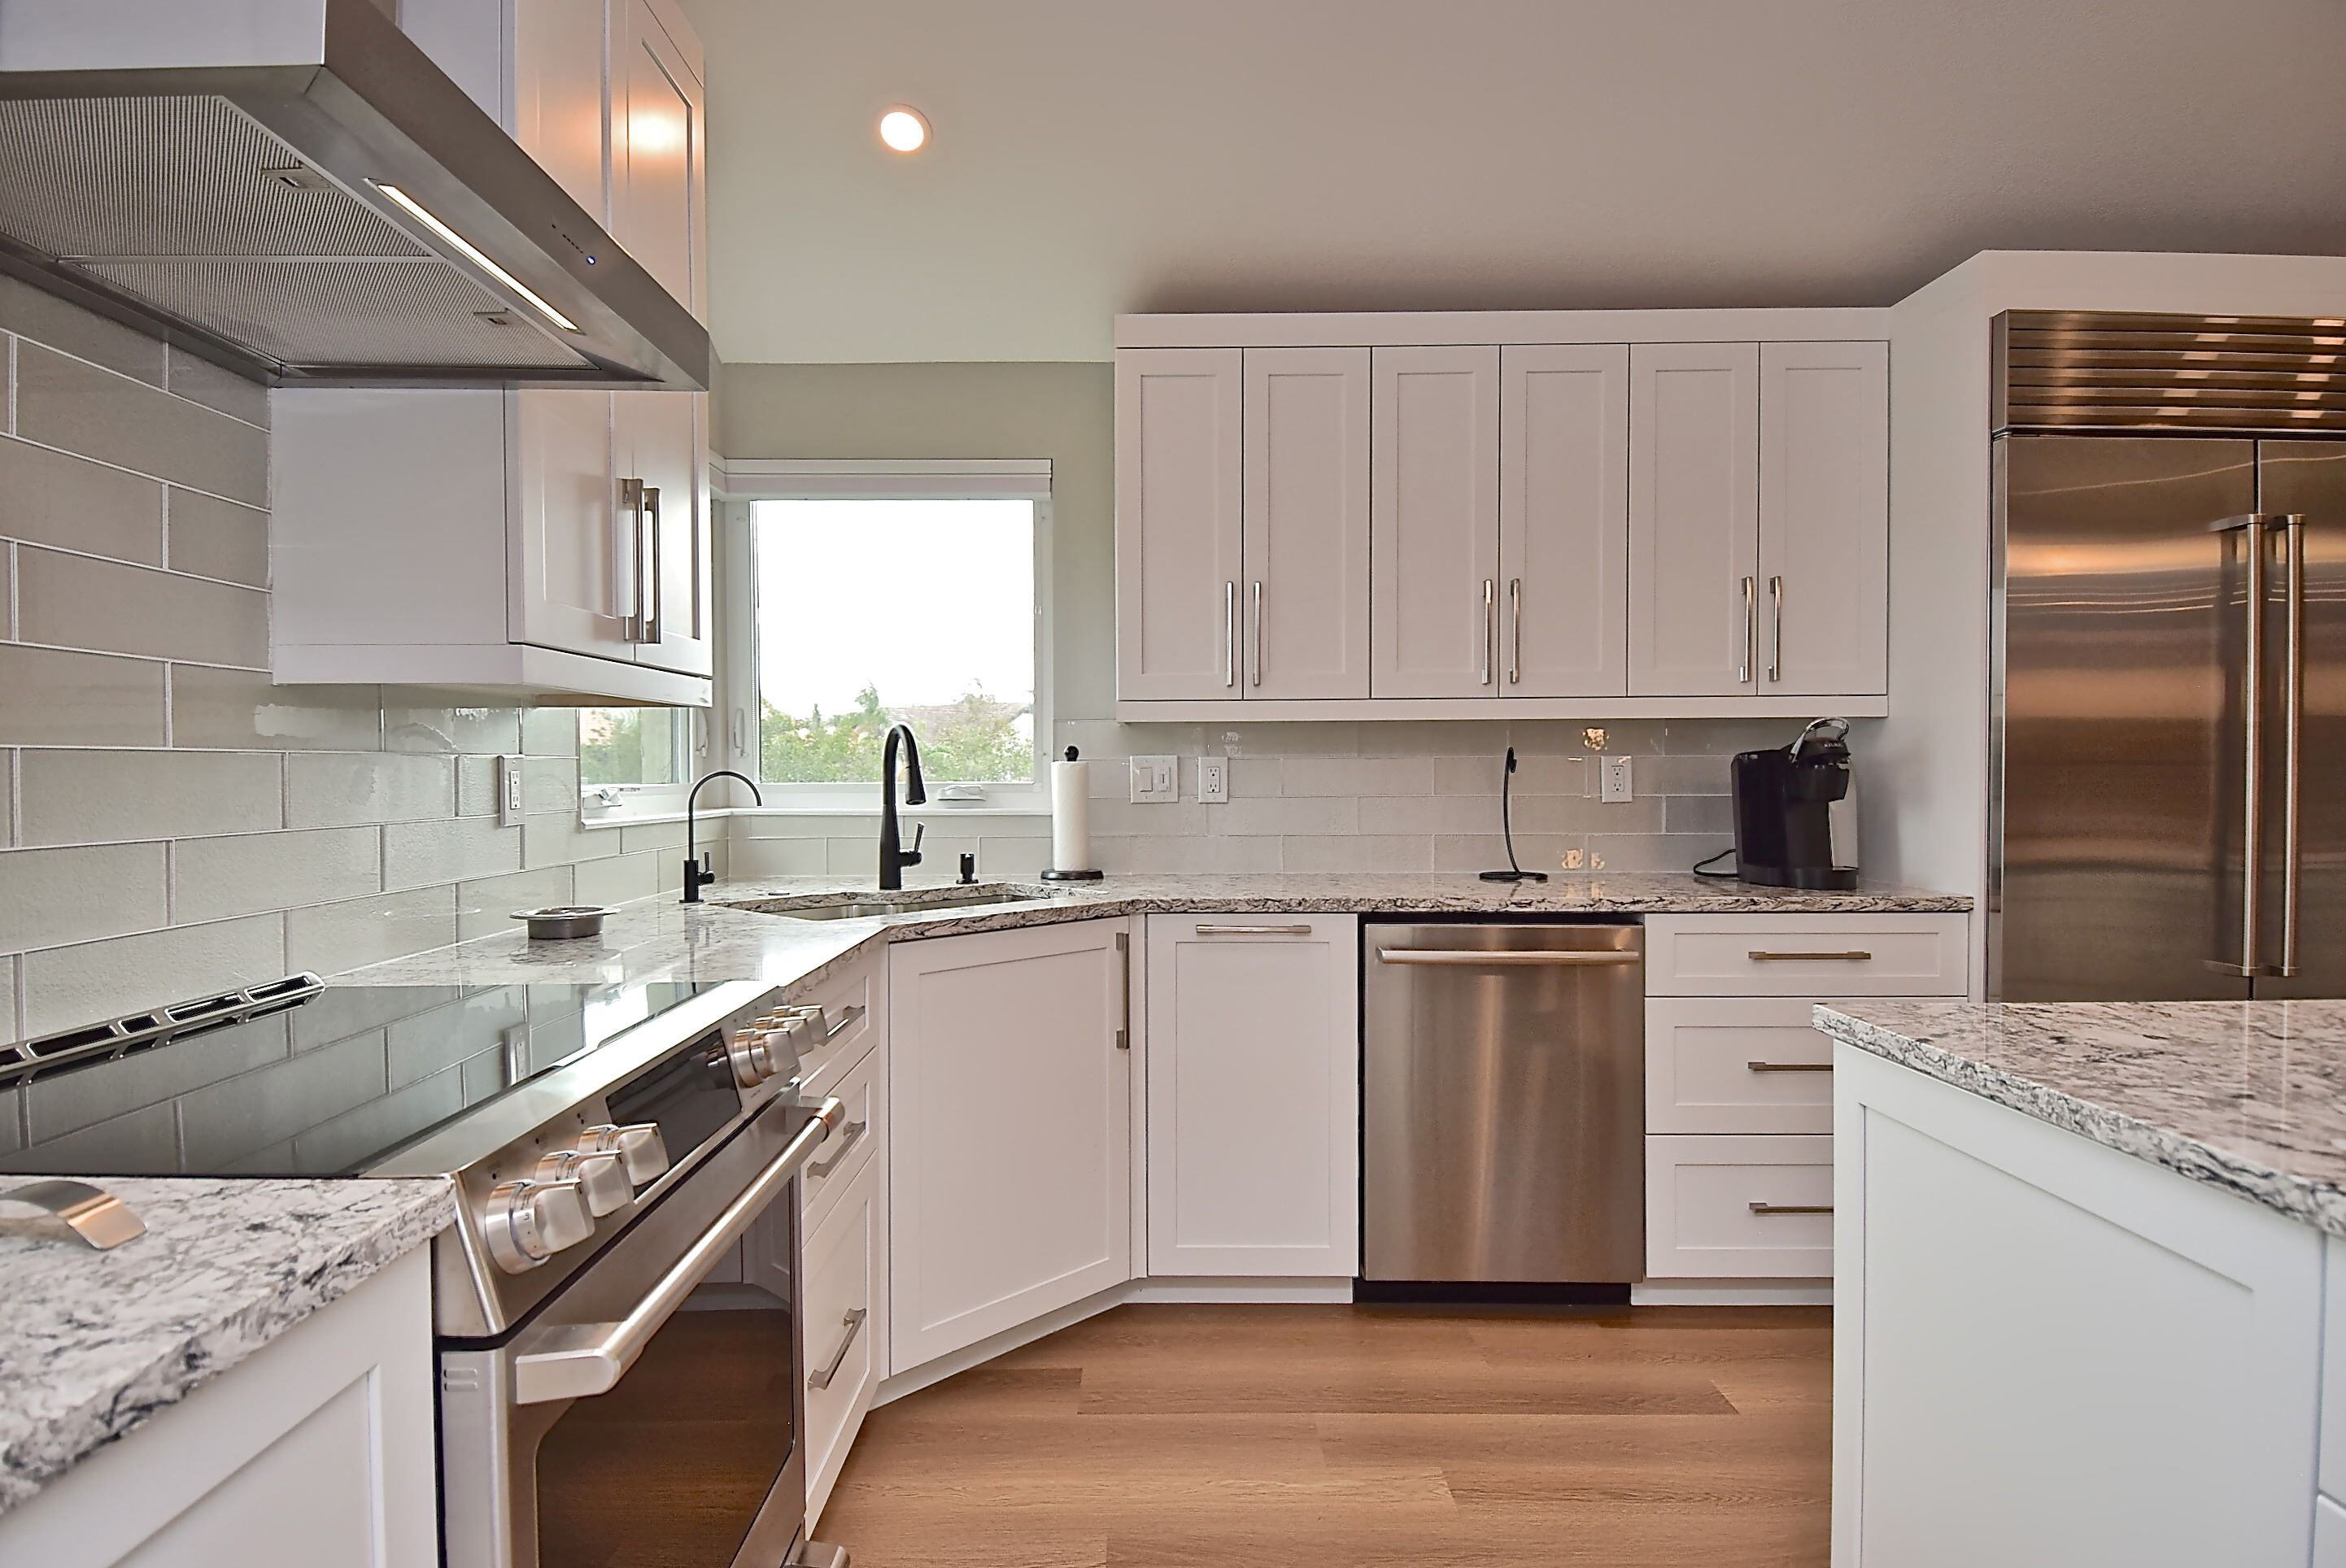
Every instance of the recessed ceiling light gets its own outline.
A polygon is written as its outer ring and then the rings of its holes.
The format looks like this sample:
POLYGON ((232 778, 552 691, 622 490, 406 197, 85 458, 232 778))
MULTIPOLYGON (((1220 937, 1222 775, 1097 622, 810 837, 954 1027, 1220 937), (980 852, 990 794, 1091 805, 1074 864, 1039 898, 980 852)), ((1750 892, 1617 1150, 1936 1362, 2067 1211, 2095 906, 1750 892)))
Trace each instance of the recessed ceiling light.
POLYGON ((879 121, 879 134, 883 143, 892 149, 903 153, 915 152, 925 145, 930 134, 929 123, 920 113, 908 107, 897 107, 883 113, 879 121))

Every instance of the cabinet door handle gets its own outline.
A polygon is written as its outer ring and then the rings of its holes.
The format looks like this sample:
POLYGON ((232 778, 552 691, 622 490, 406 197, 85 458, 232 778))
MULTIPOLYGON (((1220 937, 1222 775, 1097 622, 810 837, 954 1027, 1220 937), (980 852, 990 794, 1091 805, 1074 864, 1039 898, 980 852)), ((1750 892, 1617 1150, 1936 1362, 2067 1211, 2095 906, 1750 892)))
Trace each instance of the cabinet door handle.
POLYGON ((1251 590, 1252 599, 1251 684, 1259 688, 1262 683, 1264 636, 1263 624, 1264 604, 1264 585, 1260 579, 1253 581, 1251 590))
POLYGON ((868 1309, 858 1308, 844 1313, 842 1323, 845 1332, 836 1350, 823 1366, 811 1373, 808 1379, 809 1389, 816 1390, 826 1390, 835 1379, 844 1363, 852 1347, 868 1318, 868 1309))
POLYGON ((1737 677, 1739 686, 1751 683, 1756 655, 1756 578, 1747 575, 1740 579, 1743 610, 1743 621, 1740 658, 1737 677))
POLYGON ((1832 1204, 1776 1204, 1760 1201, 1750 1201, 1748 1206, 1752 1215, 1763 1217, 1810 1215, 1829 1215, 1834 1212, 1832 1204))
POLYGON ((1509 667, 1509 684, 1519 684, 1521 676, 1522 612, 1522 580, 1518 577, 1509 580, 1509 603, 1511 627, 1511 644, 1509 667))
POLYGON ((1479 684, 1489 686, 1493 679, 1494 645, 1495 637, 1495 583, 1494 579, 1484 579, 1483 585, 1483 627, 1481 672, 1479 684))
POLYGON ((1225 687, 1235 687, 1237 684, 1237 601, 1238 585, 1235 580, 1227 580, 1225 598, 1225 687))
MULTIPOLYGON (((642 482, 634 478, 620 478, 618 513, 627 519, 628 531, 626 557, 630 593, 621 615, 624 638, 631 643, 643 640, 647 586, 644 571, 645 517, 642 482)), ((614 544, 612 569, 616 576, 619 565, 617 546, 614 544)))
POLYGON ((845 1135, 837 1153, 826 1160, 811 1164, 807 1167, 809 1175, 818 1177, 826 1177, 844 1162, 856 1145, 869 1130, 869 1122, 850 1122, 841 1130, 845 1135))
POLYGON ((1772 617, 1771 647, 1768 676, 1770 682, 1780 681, 1783 647, 1784 612, 1783 577, 1771 575, 1770 581, 1772 617))
POLYGON ((662 559, 662 515, 659 489, 639 484, 642 514, 648 522, 642 535, 645 541, 645 558, 639 569, 639 596, 646 607, 643 614, 639 641, 648 644, 661 643, 664 633, 664 594, 660 570, 662 559))
POLYGON ((1131 1047, 1131 966, 1128 932, 1119 932, 1115 934, 1115 950, 1118 957, 1120 972, 1120 1004, 1119 1025, 1115 1032, 1114 1043, 1117 1049, 1128 1052, 1131 1047))
POLYGON ((1754 1060, 1746 1062, 1748 1071, 1756 1074, 1797 1073, 1831 1073, 1833 1069, 1831 1063, 1779 1063, 1754 1060))
POLYGON ((1229 935, 1279 935, 1307 936, 1311 934, 1313 929, 1309 923, 1269 924, 1219 924, 1199 923, 1194 927, 1196 934, 1201 936, 1229 935))
POLYGON ((1871 962, 1875 955, 1871 952, 1860 950, 1828 952, 1780 952, 1754 950, 1746 952, 1748 960, 1756 962, 1871 962))

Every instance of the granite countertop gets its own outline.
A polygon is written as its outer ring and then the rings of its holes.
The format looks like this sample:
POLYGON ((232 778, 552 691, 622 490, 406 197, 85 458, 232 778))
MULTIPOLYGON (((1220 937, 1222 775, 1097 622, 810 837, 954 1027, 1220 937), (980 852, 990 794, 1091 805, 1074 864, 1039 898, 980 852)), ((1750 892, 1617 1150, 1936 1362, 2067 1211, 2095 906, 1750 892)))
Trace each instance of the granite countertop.
POLYGON ((102 1182, 144 1219, 147 1234, 104 1253, 91 1250, 58 1220, 17 1205, 0 1208, 0 1514, 19 1505, 74 1464, 208 1382, 306 1317, 432 1237, 455 1217, 449 1186, 440 1179, 318 1181, 119 1177, 102 1182))
POLYGON ((1871 1001, 1837 1003, 1816 1009, 1817 1025, 1834 1038, 2043 1121, 2346 1237, 2346 1001, 2049 1003, 1871 1001))
MULTIPOLYGON (((1875 883, 1847 892, 1809 892, 1703 879, 1684 873, 1557 875, 1546 883, 1498 884, 1467 874, 1243 874, 1186 876, 1116 876, 1083 885, 986 881, 1005 892, 1005 902, 850 921, 815 921, 774 918, 790 906, 852 892, 875 897, 868 886, 835 877, 713 883, 700 906, 684 905, 671 892, 621 907, 597 938, 533 942, 516 930, 345 972, 331 983, 498 985, 516 983, 760 980, 777 986, 817 983, 879 943, 1124 914, 1168 912, 1773 913, 1961 912, 1971 909, 1970 899, 1875 883)), ((905 889, 905 896, 959 894, 950 883, 905 889)))

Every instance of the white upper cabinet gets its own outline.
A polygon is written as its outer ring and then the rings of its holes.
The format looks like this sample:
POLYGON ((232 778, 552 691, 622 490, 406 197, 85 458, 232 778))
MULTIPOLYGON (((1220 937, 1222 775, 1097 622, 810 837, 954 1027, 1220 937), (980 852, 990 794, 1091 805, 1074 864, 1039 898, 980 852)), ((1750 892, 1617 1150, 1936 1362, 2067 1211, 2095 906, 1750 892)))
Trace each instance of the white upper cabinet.
POLYGON ((1749 342, 1637 345, 1631 350, 1629 473, 1630 556, 1630 690, 1643 696, 1710 695, 1755 690, 1760 620, 1757 510, 1758 494, 1759 349, 1749 342))
POLYGON ((1243 559, 1245 697, 1273 698, 1364 697, 1370 694, 1369 528, 1370 351, 1341 348, 1249 350, 1245 355, 1243 559))
POLYGON ((1117 611, 1119 697, 1127 699, 1235 699, 1240 692, 1239 617, 1242 495, 1242 355, 1239 350, 1206 349, 1121 353, 1116 366, 1117 611))
POLYGON ((1122 719, 1511 718, 1876 717, 1888 712, 1888 352, 1882 312, 1855 310, 1119 318, 1117 380, 1118 716, 1122 719))
POLYGON ((1761 691, 1804 695, 1886 692, 1888 543, 1888 353, 1882 341, 1767 343, 1760 350, 1759 547, 1762 613, 1761 691))
POLYGON ((1412 347, 1374 350, 1371 555, 1372 695, 1379 697, 1496 697, 1499 691, 1495 657, 1499 608, 1499 351, 1494 347, 1412 347))
MULTIPOLYGON (((681 705, 707 705, 713 658, 705 394, 556 390, 384 392, 287 390, 273 394, 273 675, 282 682, 450 685, 681 705)), ((705 319, 705 110, 698 45, 670 0, 515 0, 506 7, 460 0, 403 0, 401 25, 680 302, 705 319)))
POLYGON ((1617 697, 1627 692, 1629 539, 1627 497, 1629 350, 1624 345, 1510 346, 1502 350, 1500 491, 1503 690, 1506 696, 1528 697, 1617 697))

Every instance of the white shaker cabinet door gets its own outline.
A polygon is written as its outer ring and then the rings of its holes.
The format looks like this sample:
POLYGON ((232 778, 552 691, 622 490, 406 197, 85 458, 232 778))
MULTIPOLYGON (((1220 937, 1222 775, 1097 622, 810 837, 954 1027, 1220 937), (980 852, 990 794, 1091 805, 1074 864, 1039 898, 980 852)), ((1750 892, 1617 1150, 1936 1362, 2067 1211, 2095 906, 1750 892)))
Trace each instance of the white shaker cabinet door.
POLYGON ((639 626, 634 656, 638 662, 686 674, 709 675, 713 671, 713 596, 710 574, 710 510, 706 485, 706 395, 668 392, 614 393, 615 451, 620 477, 638 480, 646 492, 639 520, 624 506, 618 525, 641 531, 638 572, 643 573, 645 620, 639 626))
POLYGON ((613 56, 611 78, 612 235, 648 273, 698 318, 705 318, 705 96, 687 55, 666 29, 649 0, 613 0, 611 14, 613 56))
POLYGON ((1131 1278, 1130 1056, 1122 920, 1101 920, 901 943, 890 948, 892 1373, 898 1374, 1131 1278))
POLYGON ((1790 696, 1886 693, 1888 562, 1888 344, 1878 341, 1768 343, 1761 348, 1760 413, 1760 565, 1762 613, 1761 691, 1790 696))
POLYGON ((1242 351, 1236 349, 1122 350, 1116 360, 1116 453, 1117 694, 1123 700, 1233 698, 1240 693, 1239 617, 1242 494, 1242 351))
POLYGON ((1148 1272, 1154 1276, 1352 1277, 1359 1258, 1358 924, 1353 915, 1282 917, 1243 914, 1156 915, 1148 920, 1148 1272))
POLYGON ((1495 346, 1376 348, 1372 402, 1372 692, 1382 698, 1498 696, 1500 351, 1495 346))
POLYGON ((1627 509, 1628 347, 1600 345, 1511 346, 1502 350, 1501 445, 1502 689, 1505 695, 1540 697, 1624 695, 1627 689, 1628 515, 1627 509))
POLYGON ((508 525, 509 632, 512 641, 621 660, 635 658, 629 622, 639 561, 636 516, 623 509, 615 477, 612 393, 583 391, 528 390, 504 394, 509 425, 514 514, 508 525))
POLYGON ((1641 696, 1714 696, 1754 691, 1760 625, 1757 508, 1759 345, 1748 343, 1636 344, 1630 357, 1630 693, 1641 696))
POLYGON ((1266 698, 1366 697, 1370 693, 1369 525, 1370 350, 1359 348, 1247 349, 1244 358, 1243 696, 1266 698))

